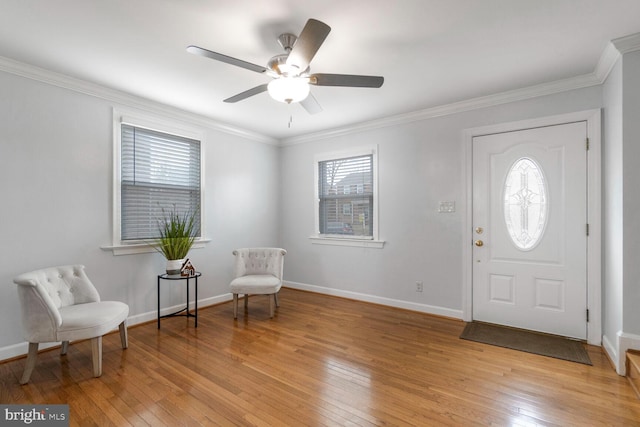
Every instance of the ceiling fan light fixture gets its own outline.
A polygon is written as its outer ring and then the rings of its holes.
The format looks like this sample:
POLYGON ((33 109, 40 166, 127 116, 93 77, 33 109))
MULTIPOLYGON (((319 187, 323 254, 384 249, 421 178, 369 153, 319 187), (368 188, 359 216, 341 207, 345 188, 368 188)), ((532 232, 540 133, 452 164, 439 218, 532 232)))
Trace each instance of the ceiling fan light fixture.
POLYGON ((310 85, 319 86, 378 88, 382 86, 384 78, 380 76, 352 75, 342 74, 310 74, 310 63, 316 54, 331 30, 327 24, 315 19, 308 19, 299 36, 288 33, 279 35, 278 41, 286 53, 273 56, 265 67, 193 45, 187 47, 188 52, 265 75, 272 78, 271 82, 262 84, 223 100, 226 103, 235 103, 267 91, 273 99, 287 104, 298 103, 311 115, 323 111, 314 96, 310 94, 310 85))
POLYGON ((308 82, 308 78, 296 77, 282 77, 272 80, 268 85, 268 91, 270 96, 275 100, 285 103, 296 103, 304 100, 309 95, 310 89, 308 82))

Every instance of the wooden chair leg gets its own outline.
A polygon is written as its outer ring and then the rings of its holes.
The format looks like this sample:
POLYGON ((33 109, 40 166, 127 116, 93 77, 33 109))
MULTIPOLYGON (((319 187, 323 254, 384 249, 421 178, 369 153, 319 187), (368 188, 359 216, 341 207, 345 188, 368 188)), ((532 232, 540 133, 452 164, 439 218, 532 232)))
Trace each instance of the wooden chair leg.
POLYGON ((279 305, 278 292, 274 294, 275 303, 276 307, 279 307, 279 305))
POLYGON ((102 336, 91 339, 92 349, 93 373, 94 377, 100 377, 102 373, 102 336))
POLYGON ((24 371, 19 383, 23 385, 28 383, 32 372, 35 366, 37 360, 38 350, 38 343, 29 343, 28 355, 24 371))
POLYGON ((66 355, 68 350, 69 342, 70 341, 63 341, 61 345, 61 350, 60 354, 62 355, 66 355))
POLYGON ((238 305, 238 294, 233 293, 233 311, 234 319, 237 319, 238 305))
POLYGON ((122 347, 124 349, 128 348, 128 335, 126 321, 125 319, 119 326, 119 329, 122 347))
POLYGON ((268 295, 269 299, 269 306, 270 318, 273 318, 274 316, 275 295, 275 294, 272 295, 268 295))
POLYGON ((248 308, 248 304, 249 294, 244 294, 244 306, 245 312, 248 308))

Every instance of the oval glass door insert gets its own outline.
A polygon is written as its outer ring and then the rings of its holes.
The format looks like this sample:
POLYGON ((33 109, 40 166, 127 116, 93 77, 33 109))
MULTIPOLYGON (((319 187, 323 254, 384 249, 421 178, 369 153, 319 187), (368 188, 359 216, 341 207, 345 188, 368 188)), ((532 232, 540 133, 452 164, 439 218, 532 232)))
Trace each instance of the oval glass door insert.
POLYGON ((532 159, 524 157, 515 161, 508 173, 504 186, 504 217, 507 229, 512 240, 516 247, 522 250, 531 250, 538 244, 544 232, 547 220, 548 208, 547 186, 540 166, 532 159))

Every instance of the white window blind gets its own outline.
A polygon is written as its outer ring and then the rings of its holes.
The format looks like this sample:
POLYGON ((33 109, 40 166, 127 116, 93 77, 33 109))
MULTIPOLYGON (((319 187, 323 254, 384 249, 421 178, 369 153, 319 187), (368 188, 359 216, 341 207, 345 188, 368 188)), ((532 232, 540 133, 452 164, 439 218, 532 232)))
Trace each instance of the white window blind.
POLYGON ((373 155, 364 155, 360 156, 328 160, 318 162, 319 192, 319 232, 323 235, 349 235, 370 239, 373 235, 374 192, 373 185, 373 155))
POLYGON ((198 238, 200 235, 200 216, 199 212, 201 199, 200 148, 200 141, 129 125, 121 124, 121 240, 131 240, 150 239, 158 237, 158 220, 163 217, 163 212, 174 210, 182 215, 196 213, 198 238))

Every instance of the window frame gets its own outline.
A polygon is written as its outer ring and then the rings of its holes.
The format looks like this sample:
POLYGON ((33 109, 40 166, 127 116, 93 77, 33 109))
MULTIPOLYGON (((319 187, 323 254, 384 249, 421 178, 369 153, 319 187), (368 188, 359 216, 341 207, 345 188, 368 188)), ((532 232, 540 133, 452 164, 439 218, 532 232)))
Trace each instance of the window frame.
POLYGON ((201 248, 211 240, 206 238, 204 184, 205 180, 205 141, 204 132, 200 129, 190 125, 159 117, 140 113, 120 110, 113 108, 113 139, 114 143, 113 158, 113 209, 112 246, 102 246, 106 250, 112 250, 115 255, 125 255, 141 253, 155 252, 154 247, 144 240, 122 240, 121 220, 122 158, 121 125, 127 125, 200 141, 200 236, 196 239, 192 248, 201 248))
POLYGON ((318 154, 314 156, 314 232, 309 238, 313 244, 362 247, 375 248, 379 249, 383 248, 385 242, 379 238, 379 220, 378 171, 378 148, 376 144, 370 146, 358 147, 347 150, 323 153, 318 154), (372 155, 372 183, 373 187, 372 192, 373 203, 371 209, 371 214, 373 215, 372 232, 372 236, 357 236, 325 234, 320 234, 320 221, 319 164, 323 162, 367 155, 372 155))

